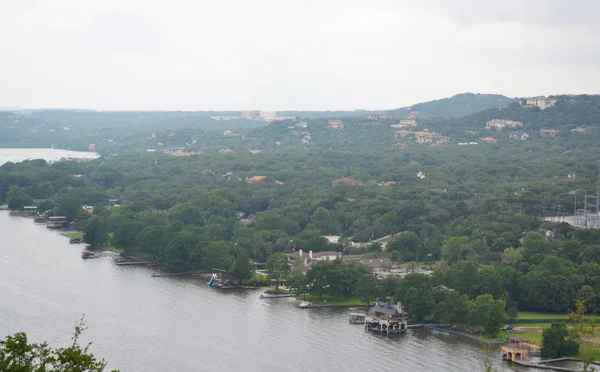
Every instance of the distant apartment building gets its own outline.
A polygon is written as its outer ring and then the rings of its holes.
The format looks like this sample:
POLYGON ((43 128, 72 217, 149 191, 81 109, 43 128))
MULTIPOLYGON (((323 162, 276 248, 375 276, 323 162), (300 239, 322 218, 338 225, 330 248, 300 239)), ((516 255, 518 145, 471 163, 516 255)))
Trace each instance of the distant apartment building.
POLYGON ((275 111, 260 111, 259 115, 262 120, 268 121, 272 121, 276 120, 277 116, 275 111))
POLYGON ((343 129, 344 127, 343 121, 340 119, 331 119, 328 121, 328 125, 332 128, 337 129, 343 129))
POLYGON ((523 98, 526 107, 538 107, 542 110, 554 106, 558 100, 557 98, 548 97, 542 96, 537 96, 535 97, 531 97, 523 98))
POLYGON ((378 112, 376 113, 370 113, 368 117, 369 119, 373 120, 386 119, 387 117, 386 113, 378 112))
POLYGON ((522 127, 523 123, 518 121, 514 121, 503 119, 493 119, 489 121, 486 124, 485 128, 489 130, 501 131, 504 127, 512 127, 510 128, 518 127, 522 127))
POLYGON ((255 110, 246 110, 242 111, 242 118, 247 119, 257 119, 260 115, 259 111, 255 110))

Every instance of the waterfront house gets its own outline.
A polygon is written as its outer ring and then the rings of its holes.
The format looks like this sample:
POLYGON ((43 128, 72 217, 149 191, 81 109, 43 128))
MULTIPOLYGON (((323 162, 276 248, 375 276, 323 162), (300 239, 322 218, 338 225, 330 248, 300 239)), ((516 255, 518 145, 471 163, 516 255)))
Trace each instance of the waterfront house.
POLYGON ((365 319, 365 329, 370 331, 382 333, 393 333, 404 332, 407 328, 408 314, 403 309, 400 303, 394 305, 387 301, 381 301, 377 298, 373 307, 370 308, 368 314, 365 319))
POLYGON ((36 206, 26 206, 22 209, 24 210, 24 215, 29 217, 33 217, 37 215, 38 213, 38 207, 36 206))

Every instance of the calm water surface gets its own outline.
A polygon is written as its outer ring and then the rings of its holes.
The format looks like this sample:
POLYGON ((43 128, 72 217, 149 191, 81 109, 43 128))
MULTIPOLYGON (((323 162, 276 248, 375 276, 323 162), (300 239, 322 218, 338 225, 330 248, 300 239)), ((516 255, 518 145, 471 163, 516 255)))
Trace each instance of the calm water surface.
MULTIPOLYGON (((483 371, 484 353, 480 344, 463 338, 424 330, 412 330, 402 335, 384 336, 365 333, 360 325, 349 325, 345 310, 295 308, 293 299, 259 300, 260 291, 221 291, 208 288, 204 279, 153 278, 151 268, 116 266, 111 257, 88 260, 79 258, 84 245, 71 245, 66 237, 33 223, 31 219, 10 216, 5 211, 0 213, 0 337, 24 330, 32 340, 55 340, 54 346, 66 344, 76 321, 84 312, 88 328, 84 335, 84 341, 93 340, 92 351, 109 361, 109 366, 125 372, 279 371, 366 371, 375 368, 380 371, 483 371)), ((499 353, 493 354, 498 371, 535 370, 518 368, 498 360, 499 353)))
POLYGON ((99 157, 98 153, 55 149, 31 148, 0 148, 0 165, 1 165, 7 162, 20 162, 25 160, 44 159, 49 162, 53 161, 57 161, 63 158, 86 159, 93 159, 99 157))

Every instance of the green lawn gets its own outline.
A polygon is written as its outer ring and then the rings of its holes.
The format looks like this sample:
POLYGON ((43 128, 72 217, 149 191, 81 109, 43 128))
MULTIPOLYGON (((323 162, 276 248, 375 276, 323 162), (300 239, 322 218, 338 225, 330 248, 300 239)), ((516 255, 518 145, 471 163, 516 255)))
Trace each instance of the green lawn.
MULTIPOLYGON (((507 333, 508 335, 507 339, 512 336, 519 336, 524 338, 540 346, 542 342, 542 334, 543 330, 550 327, 552 323, 548 322, 549 323, 528 323, 516 324, 515 327, 517 329, 515 333, 507 333)), ((600 360, 600 343, 596 342, 593 347, 593 351, 595 355, 596 360, 600 360)), ((551 318, 557 319, 557 317, 555 316, 551 318)), ((567 326, 569 329, 570 327, 568 324, 567 326)), ((598 338, 598 335, 595 336, 598 338)))
POLYGON ((568 314, 555 314, 549 313, 527 312, 519 312, 518 317, 518 319, 568 319, 568 314))
MULTIPOLYGON (((551 320, 560 319, 568 320, 570 315, 566 314, 540 313, 541 312, 519 312, 517 320, 543 320, 547 319, 551 320)), ((593 318, 598 321, 600 318, 597 314, 593 318)), ((586 315, 586 319, 590 319, 590 316, 586 315)), ((543 323, 545 322, 540 322, 543 323)))

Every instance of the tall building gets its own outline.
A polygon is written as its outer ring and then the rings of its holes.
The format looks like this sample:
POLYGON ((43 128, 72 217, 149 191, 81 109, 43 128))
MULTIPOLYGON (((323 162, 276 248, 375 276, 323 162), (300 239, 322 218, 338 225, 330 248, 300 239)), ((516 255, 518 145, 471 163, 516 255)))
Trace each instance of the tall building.
POLYGON ((247 119, 255 119, 259 117, 259 112, 256 110, 246 110, 242 111, 242 118, 247 119))
POLYGON ((266 121, 271 121, 276 120, 276 118, 277 116, 275 111, 260 111, 260 118, 266 121))

